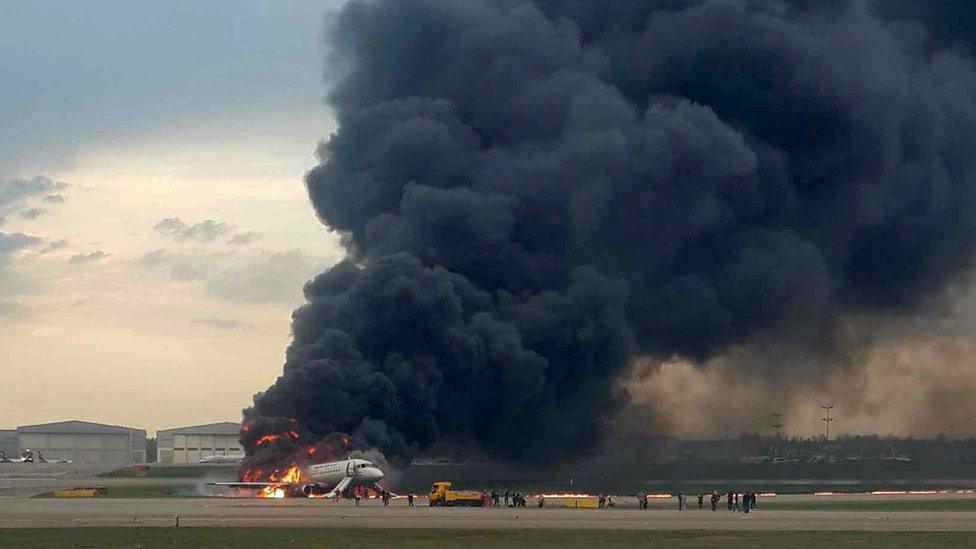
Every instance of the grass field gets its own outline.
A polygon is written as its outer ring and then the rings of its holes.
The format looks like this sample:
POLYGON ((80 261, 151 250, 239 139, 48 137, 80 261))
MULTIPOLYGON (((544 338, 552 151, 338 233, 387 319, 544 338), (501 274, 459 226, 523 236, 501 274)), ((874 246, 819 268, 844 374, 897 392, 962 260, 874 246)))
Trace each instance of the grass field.
POLYGON ((150 465, 147 470, 142 471, 129 467, 104 473, 96 476, 111 478, 183 478, 192 479, 205 478, 220 479, 232 481, 237 479, 238 466, 212 465, 184 466, 160 466, 150 465))
MULTIPOLYGON (((876 491, 891 491, 956 489, 956 487, 934 483, 902 482, 835 482, 831 483, 763 482, 730 481, 726 483, 661 483, 645 484, 640 487, 649 493, 675 493, 680 490, 689 496, 700 493, 709 494, 713 491, 723 494, 732 489, 762 493, 775 493, 780 495, 801 494, 810 494, 820 492, 847 493, 859 494, 876 491)), ((633 493, 635 488, 630 488, 622 493, 633 493)), ((973 488, 968 485, 964 488, 973 488)), ((563 490, 553 490, 558 492, 563 490)))
POLYGON ((827 547, 844 547, 898 549, 948 547, 973 547, 976 543, 976 533, 874 533, 852 532, 704 532, 552 530, 459 530, 437 529, 299 529, 255 528, 67 528, 49 529, 0 530, 0 547, 232 547, 236 549, 282 547, 390 547, 412 548, 451 547, 479 548, 484 547, 528 548, 569 547, 632 547, 639 545, 684 548, 770 547, 801 549, 827 547))
POLYGON ((871 500, 848 501, 840 500, 830 500, 807 502, 761 502, 761 509, 777 510, 846 511, 959 511, 976 511, 976 499, 971 498, 959 499, 927 499, 923 498, 911 499, 887 499, 880 498, 871 500))
MULTIPOLYGON (((105 489, 105 493, 96 497, 102 498, 128 499, 179 498, 206 497, 206 493, 202 492, 199 485, 185 484, 187 485, 151 485, 129 486, 110 486, 105 489)), ((32 496, 38 498, 54 498, 54 491, 32 496)))

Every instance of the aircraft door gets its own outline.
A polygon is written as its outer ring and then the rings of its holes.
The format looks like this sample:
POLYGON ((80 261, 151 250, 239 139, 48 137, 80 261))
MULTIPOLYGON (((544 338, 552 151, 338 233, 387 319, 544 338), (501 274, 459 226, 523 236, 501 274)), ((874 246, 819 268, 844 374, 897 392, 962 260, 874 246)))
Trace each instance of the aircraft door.
POLYGON ((356 463, 351 461, 347 463, 346 470, 346 476, 351 477, 355 477, 356 475, 356 463))

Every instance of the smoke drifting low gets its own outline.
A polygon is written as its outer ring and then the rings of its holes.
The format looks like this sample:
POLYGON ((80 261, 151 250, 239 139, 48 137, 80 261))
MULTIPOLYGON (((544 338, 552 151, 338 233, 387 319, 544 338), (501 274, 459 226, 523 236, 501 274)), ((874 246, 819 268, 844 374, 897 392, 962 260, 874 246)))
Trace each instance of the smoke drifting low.
POLYGON ((347 433, 395 458, 405 459, 443 437, 469 438, 501 456, 554 458, 598 442, 617 413, 634 400, 626 393, 633 360, 701 362, 733 360, 743 379, 797 386, 839 375, 859 375, 872 339, 849 327, 857 320, 910 317, 932 306, 972 271, 976 231, 976 69, 967 36, 938 26, 952 16, 911 19, 923 2, 903 2, 903 10, 862 1, 636 0, 353 0, 330 25, 330 101, 340 129, 318 147, 321 164, 306 175, 309 194, 322 223, 341 233, 350 258, 306 285, 307 304, 296 312, 284 373, 246 412, 249 417, 291 417, 316 434, 347 433))

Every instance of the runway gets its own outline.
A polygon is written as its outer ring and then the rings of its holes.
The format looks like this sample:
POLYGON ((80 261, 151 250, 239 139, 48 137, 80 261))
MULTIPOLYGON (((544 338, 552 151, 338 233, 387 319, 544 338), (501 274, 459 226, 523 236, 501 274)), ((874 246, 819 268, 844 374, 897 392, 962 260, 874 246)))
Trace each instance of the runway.
POLYGON ((178 514, 181 526, 245 526, 316 527, 514 529, 537 528, 573 529, 724 530, 804 530, 815 531, 838 530, 871 531, 976 531, 976 512, 869 512, 847 511, 759 511, 748 514, 691 510, 680 512, 673 510, 530 508, 504 509, 407 507, 401 502, 386 509, 375 500, 357 507, 350 503, 315 500, 262 500, 209 498, 187 499, 38 499, 11 498, 0 500, 0 526, 9 527, 173 526, 178 514))
POLYGON ((407 508, 405 499, 395 499, 387 509, 378 500, 365 501, 359 508, 351 502, 301 499, 270 500, 214 497, 118 499, 114 498, 70 499, 34 498, 30 496, 57 488, 98 485, 107 487, 199 484, 203 495, 205 480, 94 477, 94 470, 54 466, 41 468, 0 467, 0 528, 95 526, 172 526, 178 514, 181 526, 240 526, 509 529, 541 528, 566 529, 726 530, 976 531, 976 511, 951 511, 775 510, 775 504, 823 501, 916 500, 929 499, 971 501, 976 497, 972 490, 919 494, 887 494, 785 495, 759 497, 760 510, 747 514, 724 511, 724 499, 718 512, 697 509, 696 498, 688 497, 689 509, 677 512, 675 498, 651 498, 651 510, 638 511, 634 497, 618 496, 616 509, 566 509, 560 499, 549 499, 545 508, 535 508, 531 497, 527 508, 430 508, 422 497, 415 508, 407 508))

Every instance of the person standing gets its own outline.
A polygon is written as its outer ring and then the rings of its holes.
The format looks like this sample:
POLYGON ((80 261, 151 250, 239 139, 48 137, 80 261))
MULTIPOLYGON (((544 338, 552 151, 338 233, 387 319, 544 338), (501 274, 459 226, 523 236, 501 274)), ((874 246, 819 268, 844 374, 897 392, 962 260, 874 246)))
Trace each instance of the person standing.
POLYGON ((740 504, 740 495, 737 491, 734 494, 734 501, 733 510, 736 511, 741 511, 740 504))
POLYGON ((684 495, 682 491, 679 491, 677 495, 679 511, 683 511, 684 505, 684 495))
POLYGON ((732 512, 733 508, 733 492, 730 490, 727 494, 727 503, 728 511, 732 512))
POLYGON ((703 509, 703 502, 704 496, 701 492, 698 495, 698 509, 701 510, 703 509))
POLYGON ((720 498, 720 497, 717 492, 713 491, 710 498, 711 508, 712 512, 715 512, 717 509, 717 505, 720 498))
POLYGON ((510 495, 508 490, 506 489, 504 492, 504 505, 505 507, 509 507, 509 503, 510 495))
POLYGON ((407 496, 408 500, 408 507, 414 507, 414 495, 411 491, 407 496))

